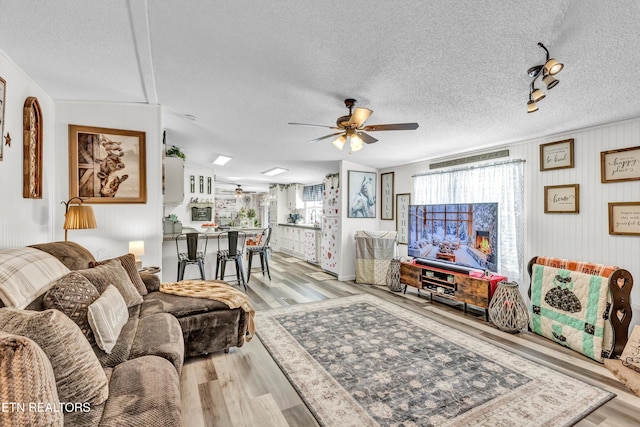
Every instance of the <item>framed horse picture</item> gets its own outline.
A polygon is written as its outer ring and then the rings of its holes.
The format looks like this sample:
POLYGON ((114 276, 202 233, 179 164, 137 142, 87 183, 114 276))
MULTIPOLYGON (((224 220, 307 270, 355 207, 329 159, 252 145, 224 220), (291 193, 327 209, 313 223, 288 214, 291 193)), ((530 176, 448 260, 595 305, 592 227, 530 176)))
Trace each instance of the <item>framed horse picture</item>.
POLYGON ((69 125, 69 197, 81 197, 85 203, 146 203, 146 169, 145 132, 139 131, 102 128, 73 125, 69 125))
POLYGON ((376 218, 376 184, 377 172, 348 171, 348 218, 376 218))

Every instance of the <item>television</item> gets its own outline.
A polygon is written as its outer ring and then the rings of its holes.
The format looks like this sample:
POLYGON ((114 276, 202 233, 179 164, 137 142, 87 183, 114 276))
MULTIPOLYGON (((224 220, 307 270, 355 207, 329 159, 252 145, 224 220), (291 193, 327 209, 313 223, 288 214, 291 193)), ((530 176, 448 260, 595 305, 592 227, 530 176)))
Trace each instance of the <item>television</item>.
POLYGON ((467 203, 465 204, 446 204, 410 205, 408 215, 408 255, 416 258, 416 262, 451 269, 457 271, 486 271, 497 272, 498 262, 499 237, 498 214, 498 203, 467 203))

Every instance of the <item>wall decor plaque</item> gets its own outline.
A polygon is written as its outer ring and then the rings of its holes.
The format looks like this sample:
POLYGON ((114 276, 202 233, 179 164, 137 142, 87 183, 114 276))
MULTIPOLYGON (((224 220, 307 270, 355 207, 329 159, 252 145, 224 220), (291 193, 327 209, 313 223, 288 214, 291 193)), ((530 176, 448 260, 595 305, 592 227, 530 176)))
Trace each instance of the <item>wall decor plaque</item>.
POLYGON ((570 184, 568 185, 544 186, 544 213, 579 213, 579 184, 570 184))
POLYGON ((40 106, 36 97, 28 97, 25 102, 23 112, 23 198, 27 198, 38 199, 42 198, 42 145, 43 141, 42 128, 42 115, 40 106))
POLYGON ((146 189, 146 165, 145 132, 141 131, 113 129, 74 125, 69 125, 69 197, 82 197, 85 203, 146 203, 147 198, 146 189))
POLYGON ((570 168, 574 168, 574 138, 561 141, 549 143, 540 145, 540 171, 545 171, 557 169, 570 168))
POLYGON ((409 206, 411 202, 411 197, 410 193, 396 194, 396 224, 398 244, 408 244, 408 238, 409 206))
POLYGON ((601 152, 601 182, 606 183, 636 180, 640 180, 640 147, 632 147, 601 152))
POLYGON ((609 234, 614 235, 623 235, 640 236, 640 202, 608 202, 609 224, 609 234))
POLYGON ((394 220, 394 172, 390 172, 386 173, 381 173, 381 220, 394 220))

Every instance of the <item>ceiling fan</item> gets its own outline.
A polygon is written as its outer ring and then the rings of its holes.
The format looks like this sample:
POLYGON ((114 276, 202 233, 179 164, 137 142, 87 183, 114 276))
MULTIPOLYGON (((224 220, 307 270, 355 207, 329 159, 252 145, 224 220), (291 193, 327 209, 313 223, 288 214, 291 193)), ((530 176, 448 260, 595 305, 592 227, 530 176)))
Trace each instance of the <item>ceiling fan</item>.
POLYGON ((398 130, 414 130, 418 128, 418 123, 401 123, 393 124, 363 125, 366 121, 373 112, 373 111, 367 108, 359 107, 353 108, 357 101, 351 98, 347 98, 344 102, 349 111, 348 115, 339 117, 336 122, 336 126, 330 126, 302 123, 289 122, 290 125, 298 125, 324 127, 331 129, 340 130, 340 132, 330 134, 308 141, 309 142, 316 142, 332 137, 339 136, 332 143, 341 150, 348 139, 350 143, 351 153, 362 149, 363 143, 372 144, 379 140, 364 132, 398 130))

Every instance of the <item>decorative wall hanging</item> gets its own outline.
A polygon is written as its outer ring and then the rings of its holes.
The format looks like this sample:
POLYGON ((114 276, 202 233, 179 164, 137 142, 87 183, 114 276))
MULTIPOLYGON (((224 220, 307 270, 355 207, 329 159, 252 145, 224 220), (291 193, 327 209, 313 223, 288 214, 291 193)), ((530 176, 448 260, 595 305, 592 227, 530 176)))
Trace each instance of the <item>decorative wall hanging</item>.
POLYGON ((601 152, 601 182, 606 183, 637 180, 640 180, 640 147, 632 147, 601 152))
POLYGON ((396 220, 397 238, 398 244, 408 244, 408 222, 409 206, 411 202, 411 195, 408 193, 401 194, 396 194, 396 220))
POLYGON ((207 180, 207 194, 212 194, 212 177, 208 177, 207 180))
MULTIPOLYGON (((6 86, 6 81, 0 77, 0 136, 4 136, 4 115, 6 96, 5 98, 6 86)), ((4 160, 3 159, 3 142, 1 137, 0 140, 0 161, 4 160)), ((8 142, 10 142, 10 138, 7 134, 8 142)))
POLYGON ((195 193, 195 177, 194 175, 190 175, 190 193, 195 193))
POLYGON ((557 169, 570 168, 574 168, 574 139, 568 139, 562 141, 554 142, 540 145, 540 171, 545 171, 557 169))
POLYGON ((568 185, 546 186, 544 188, 544 213, 579 213, 579 184, 572 184, 568 185))
POLYGON ((69 125, 69 197, 82 197, 86 203, 146 203, 146 165, 145 132, 73 125, 69 125))
POLYGON ((614 235, 625 235, 640 236, 640 202, 608 202, 609 224, 609 234, 614 235))
POLYGON ((204 193, 204 178, 203 176, 199 176, 199 191, 200 193, 204 193))
POLYGON ((348 201, 349 203, 348 218, 376 218, 376 180, 377 174, 374 172, 348 171, 348 201))
POLYGON ((42 198, 42 143, 43 139, 42 130, 42 115, 39 103, 35 97, 28 97, 25 102, 23 110, 23 188, 23 198, 29 198, 38 199, 42 198))
POLYGON ((394 172, 389 172, 381 174, 381 220, 394 220, 394 172))

